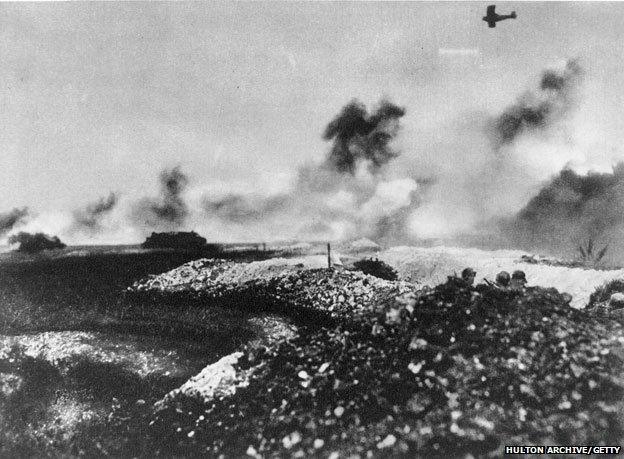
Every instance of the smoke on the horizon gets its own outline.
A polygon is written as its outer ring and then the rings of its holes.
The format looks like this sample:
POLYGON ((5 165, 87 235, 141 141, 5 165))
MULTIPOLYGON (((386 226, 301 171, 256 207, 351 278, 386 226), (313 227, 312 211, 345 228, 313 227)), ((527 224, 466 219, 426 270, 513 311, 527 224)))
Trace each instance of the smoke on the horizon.
POLYGON ((187 204, 184 199, 183 194, 187 187, 189 180, 186 174, 182 172, 180 166, 169 169, 165 169, 161 172, 159 177, 160 189, 160 196, 157 198, 144 198, 139 200, 133 207, 131 214, 134 221, 138 224, 146 228, 153 229, 164 229, 173 230, 181 227, 184 223, 189 212, 187 204))
MULTIPOLYGON (((424 204, 413 213, 421 218, 412 220, 412 228, 430 230, 428 234, 444 234, 440 229, 452 227, 461 231, 450 231, 449 236, 462 236, 471 232, 483 236, 479 242, 484 246, 518 248, 569 257, 577 254, 578 247, 591 240, 603 246, 609 243, 611 260, 624 261, 624 220, 624 163, 614 165, 611 172, 592 172, 595 164, 583 162, 588 157, 600 157, 599 152, 585 150, 574 141, 574 118, 580 105, 580 90, 584 72, 578 61, 570 59, 562 68, 543 71, 537 89, 525 93, 497 117, 477 118, 463 125, 457 138, 462 140, 468 153, 461 161, 463 167, 439 170, 433 176, 431 188, 420 186, 425 193, 435 191, 424 198, 424 204), (472 147, 467 139, 473 139, 479 122, 490 135, 490 148, 477 140, 477 148, 472 147), (576 160, 581 162, 582 170, 575 169, 571 163, 576 160), (439 225, 433 224, 440 215, 444 216, 439 225), (429 215, 423 210, 433 208, 429 215)), ((461 151, 459 146, 454 146, 453 151, 461 151)))
POLYGON ((24 222, 26 218, 29 214, 28 208, 25 207, 21 208, 14 208, 8 212, 0 213, 0 236, 4 236, 8 233, 17 225, 24 222))
POLYGON ((578 61, 570 60, 558 68, 548 69, 542 73, 535 89, 525 92, 513 103, 496 115, 480 113, 467 114, 425 138, 414 142, 416 149, 409 161, 401 161, 400 167, 412 176, 420 177, 420 202, 411 214, 409 221, 411 235, 417 238, 443 238, 447 240, 467 235, 497 237, 497 245, 501 240, 511 240, 501 233, 498 221, 511 218, 525 206, 548 178, 557 173, 574 158, 573 138, 569 125, 579 106, 580 90, 584 72, 578 61))
POLYGON ((564 169, 544 186, 536 196, 512 219, 504 223, 503 227, 512 239, 515 245, 562 254, 569 255, 576 252, 576 248, 591 239, 604 245, 608 243, 620 258, 624 253, 624 247, 619 242, 624 236, 624 163, 620 163, 609 173, 601 173, 591 172, 585 175, 581 175, 570 169, 564 169))
POLYGON ((207 219, 216 219, 237 226, 241 231, 246 223, 256 225, 256 235, 260 221, 273 227, 274 233, 264 231, 264 237, 311 238, 335 239, 364 236, 380 239, 396 239, 406 226, 395 223, 406 218, 404 210, 412 203, 417 182, 407 177, 396 178, 384 175, 385 166, 400 154, 392 144, 400 129, 400 119, 405 115, 405 109, 384 99, 371 114, 361 102, 354 100, 343 107, 340 112, 326 127, 323 138, 332 142, 332 146, 321 164, 307 164, 300 167, 294 186, 287 192, 271 196, 228 194, 218 197, 204 196, 202 206, 207 219), (280 234, 278 228, 288 233, 280 234))
MULTIPOLYGON (((268 195, 257 189, 243 194, 226 185, 207 192, 199 177, 190 188, 190 178, 178 167, 161 171, 158 196, 117 200, 116 194, 74 213, 74 220, 85 228, 93 228, 91 236, 98 237, 109 231, 129 240, 153 231, 196 230, 209 239, 223 241, 266 241, 284 239, 340 239, 366 237, 389 244, 412 243, 430 238, 454 242, 480 236, 486 246, 545 248, 559 254, 589 237, 599 240, 624 236, 624 224, 619 217, 624 211, 624 166, 618 166, 612 173, 583 175, 569 165, 572 160, 587 161, 590 156, 574 137, 584 72, 578 61, 572 59, 558 68, 544 70, 531 91, 526 91, 498 114, 475 112, 462 114, 451 122, 438 125, 435 130, 403 132, 406 109, 384 99, 372 110, 356 100, 347 103, 319 134, 329 143, 327 154, 319 163, 302 163, 289 186, 280 186, 281 192, 268 195)), ((32 225, 31 231, 47 230, 47 225, 32 225)), ((47 231, 66 236, 56 228, 47 231)))
POLYGON ((122 198, 119 194, 111 192, 106 196, 73 210, 68 211, 49 209, 33 214, 29 213, 27 209, 17 209, 5 214, 0 214, 0 224, 3 224, 4 231, 0 231, 0 236, 6 235, 11 236, 17 234, 17 231, 33 234, 40 233, 57 234, 72 244, 104 243, 108 244, 140 242, 142 238, 153 231, 170 231, 183 228, 189 212, 184 193, 188 183, 188 178, 179 167, 163 169, 159 175, 159 195, 155 197, 143 197, 135 198, 127 194, 122 198), (29 217, 26 222, 25 215, 29 217))
POLYGON ((104 216, 110 213, 118 202, 119 199, 116 193, 111 192, 107 197, 102 197, 95 202, 90 203, 84 208, 73 211, 74 225, 78 230, 86 230, 90 232, 97 232, 102 230, 101 222, 104 216))
MULTIPOLYGON (((424 239, 460 240, 464 235, 483 236, 486 243, 511 246, 527 239, 515 233, 517 227, 499 224, 514 219, 553 174, 557 174, 573 158, 568 124, 578 109, 584 71, 577 60, 569 60, 562 66, 545 70, 538 79, 535 89, 523 92, 520 97, 497 115, 478 113, 464 114, 453 123, 413 140, 407 154, 399 156, 393 141, 398 135, 406 109, 387 101, 381 101, 377 109, 370 111, 358 101, 349 102, 327 125, 323 137, 333 143, 321 164, 301 166, 291 191, 278 195, 266 196, 231 193, 216 197, 204 195, 202 207, 208 219, 217 219, 225 225, 232 225, 242 232, 245 225, 252 223, 257 234, 261 233, 262 224, 290 237, 337 238, 364 236, 390 243, 409 243, 424 239)), ((537 242, 537 230, 531 240, 537 242)))

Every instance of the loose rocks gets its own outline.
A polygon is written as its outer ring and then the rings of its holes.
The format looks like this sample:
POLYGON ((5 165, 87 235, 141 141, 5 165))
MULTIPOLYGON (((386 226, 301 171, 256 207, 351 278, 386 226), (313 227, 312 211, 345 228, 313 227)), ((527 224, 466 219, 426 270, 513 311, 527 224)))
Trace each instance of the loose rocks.
POLYGON ((513 290, 480 285, 475 288, 455 277, 436 287, 418 291, 412 286, 353 273, 312 269, 256 279, 239 286, 245 294, 295 317, 307 312, 320 319, 300 328, 298 336, 271 347, 248 347, 232 366, 236 374, 249 374, 248 385, 238 387, 235 393, 208 399, 184 396, 172 397, 153 423, 154 435, 176 455, 189 455, 196 451, 237 456, 253 450, 255 454, 288 456, 373 454, 421 456, 500 455, 504 444, 535 444, 552 442, 571 444, 620 444, 624 436, 621 413, 624 390, 621 351, 624 333, 619 322, 597 318, 569 306, 569 298, 554 289, 532 288, 513 290))

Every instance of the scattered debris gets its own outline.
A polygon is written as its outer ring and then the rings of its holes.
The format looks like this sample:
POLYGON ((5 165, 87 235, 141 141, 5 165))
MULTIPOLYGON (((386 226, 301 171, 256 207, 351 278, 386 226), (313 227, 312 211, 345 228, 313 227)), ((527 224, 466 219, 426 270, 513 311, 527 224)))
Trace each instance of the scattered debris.
POLYGON ((154 438, 178 455, 189 455, 199 444, 207 454, 243 455, 252 448, 257 455, 313 455, 320 446, 340 456, 359 455, 382 448, 386 455, 501 455, 502 444, 529 444, 552 441, 585 444, 619 443, 624 436, 624 426, 618 414, 624 393, 621 353, 624 334, 620 321, 600 318, 569 306, 569 297, 551 288, 529 287, 515 290, 480 284, 474 288, 456 276, 434 288, 417 289, 414 285, 386 281, 359 273, 321 269, 299 269, 259 277, 218 290, 213 288, 218 279, 205 281, 204 305, 216 304, 226 296, 237 299, 231 306, 260 307, 308 320, 297 336, 268 347, 247 347, 229 364, 228 373, 236 382, 236 392, 216 397, 178 395, 167 399, 152 424, 154 438), (248 375, 243 385, 239 375, 248 375))

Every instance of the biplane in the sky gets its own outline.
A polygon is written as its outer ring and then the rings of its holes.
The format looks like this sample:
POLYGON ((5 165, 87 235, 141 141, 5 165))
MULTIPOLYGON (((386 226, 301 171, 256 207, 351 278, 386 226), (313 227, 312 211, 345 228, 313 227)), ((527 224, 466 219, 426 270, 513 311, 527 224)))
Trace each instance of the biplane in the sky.
POLYGON ((508 15, 500 15, 495 12, 495 5, 489 5, 487 8, 487 14, 482 19, 487 22, 489 27, 492 28, 496 27, 496 23, 503 20, 510 19, 516 19, 516 14, 514 10, 508 15))

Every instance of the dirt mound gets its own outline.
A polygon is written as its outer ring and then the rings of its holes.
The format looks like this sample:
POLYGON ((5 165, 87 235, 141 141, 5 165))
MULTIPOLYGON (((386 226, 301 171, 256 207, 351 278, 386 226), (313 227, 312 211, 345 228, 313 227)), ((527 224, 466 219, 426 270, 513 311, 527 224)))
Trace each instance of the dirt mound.
POLYGON ((554 289, 532 288, 514 291, 482 285, 474 289, 455 277, 434 288, 417 291, 414 286, 381 280, 355 273, 318 269, 284 273, 251 281, 234 289, 245 298, 294 317, 308 317, 308 325, 299 327, 299 335, 270 347, 249 346, 230 363, 227 380, 237 380, 237 390, 207 400, 202 394, 179 393, 169 399, 152 424, 157 451, 182 455, 205 454, 305 456, 318 454, 451 455, 501 455, 504 444, 619 444, 624 438, 623 414, 624 384, 622 373, 624 333, 620 322, 595 317, 569 306, 569 298, 554 289))
POLYGON ((285 273, 296 272, 304 269, 326 267, 328 262, 324 256, 308 256, 296 258, 273 258, 268 260, 245 263, 236 263, 220 259, 201 259, 189 262, 177 268, 159 275, 153 275, 136 282, 126 290, 131 295, 141 292, 145 294, 151 293, 157 296, 174 292, 195 292, 209 295, 213 292, 222 289, 228 290, 253 280, 264 279, 269 279, 285 273))
MULTIPOLYGON (((146 302, 159 301, 174 304, 189 301, 199 301, 202 305, 236 307, 260 311, 278 312, 290 317, 299 324, 317 320, 326 325, 337 319, 342 320, 365 309, 367 304, 379 302, 381 297, 398 295, 415 291, 416 286, 402 282, 391 282, 358 272, 333 270, 324 268, 305 269, 299 264, 284 265, 280 262, 239 264, 226 263, 219 260, 199 260, 184 265, 165 274, 135 283, 126 293, 135 301, 146 302)), ((195 379, 173 393, 211 394, 216 390, 214 386, 223 365, 207 367, 204 375, 195 379), (206 380, 207 387, 201 387, 206 380)), ((281 322, 278 327, 264 321, 261 328, 273 330, 273 344, 296 337, 296 328, 291 325, 287 329, 281 322)))

